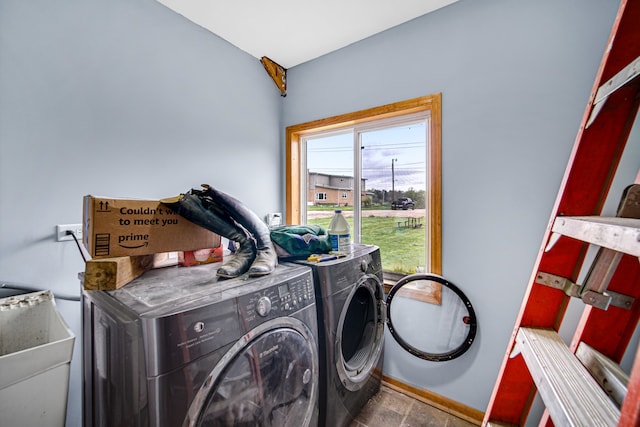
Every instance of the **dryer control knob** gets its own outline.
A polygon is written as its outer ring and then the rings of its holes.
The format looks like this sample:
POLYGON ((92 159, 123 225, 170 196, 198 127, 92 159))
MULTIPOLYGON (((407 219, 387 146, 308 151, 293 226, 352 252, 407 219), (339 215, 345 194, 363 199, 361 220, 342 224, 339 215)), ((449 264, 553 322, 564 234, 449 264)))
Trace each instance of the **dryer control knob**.
POLYGON ((266 296, 262 296, 258 301, 256 305, 256 312, 262 317, 263 317, 267 316, 270 312, 272 307, 271 308, 271 303, 270 299, 266 296))
POLYGON ((367 272, 369 265, 367 261, 365 260, 361 260, 360 267, 362 271, 363 272, 367 272))

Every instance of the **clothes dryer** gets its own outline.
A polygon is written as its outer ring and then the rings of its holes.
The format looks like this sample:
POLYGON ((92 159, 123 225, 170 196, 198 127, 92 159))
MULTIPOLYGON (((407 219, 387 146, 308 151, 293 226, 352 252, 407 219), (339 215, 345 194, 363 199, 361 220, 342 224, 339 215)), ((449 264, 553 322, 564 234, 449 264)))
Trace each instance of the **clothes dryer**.
POLYGON ((83 291, 83 317, 84 425, 92 426, 316 426, 318 413, 318 361, 316 311, 311 269, 297 265, 281 265, 270 275, 249 279, 245 276, 229 280, 216 280, 214 265, 152 270, 120 289, 113 291, 83 291))
POLYGON ((321 262, 297 261, 298 264, 312 266, 317 305, 320 360, 320 377, 319 426, 342 427, 349 425, 366 403, 379 389, 382 377, 385 324, 394 341, 404 350, 416 357, 433 362, 447 361, 462 356, 475 340, 477 321, 471 302, 460 289, 440 275, 425 273, 418 273, 405 276, 396 283, 385 298, 380 250, 374 245, 353 244, 353 251, 345 257, 321 262))
POLYGON ((314 280, 318 310, 320 365, 320 379, 319 426, 346 427, 372 396, 379 390, 382 377, 384 338, 384 294, 380 252, 378 246, 354 244, 352 252, 345 257, 330 261, 317 262, 296 261, 300 264, 311 266, 314 272, 314 280))

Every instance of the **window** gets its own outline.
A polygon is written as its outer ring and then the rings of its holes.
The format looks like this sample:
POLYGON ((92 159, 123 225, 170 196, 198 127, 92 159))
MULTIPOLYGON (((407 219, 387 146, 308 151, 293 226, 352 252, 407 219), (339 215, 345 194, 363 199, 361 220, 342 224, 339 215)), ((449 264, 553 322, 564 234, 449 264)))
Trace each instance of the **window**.
POLYGON ((286 220, 288 224, 311 223, 327 226, 333 208, 339 205, 350 223, 353 241, 380 245, 385 272, 405 274, 421 270, 441 274, 441 94, 436 94, 298 125, 287 128, 287 166, 286 220), (327 194, 322 207, 309 202, 309 196, 321 189, 327 194))
POLYGON ((321 193, 316 193, 316 200, 323 201, 327 199, 327 194, 323 192, 319 192, 321 193))

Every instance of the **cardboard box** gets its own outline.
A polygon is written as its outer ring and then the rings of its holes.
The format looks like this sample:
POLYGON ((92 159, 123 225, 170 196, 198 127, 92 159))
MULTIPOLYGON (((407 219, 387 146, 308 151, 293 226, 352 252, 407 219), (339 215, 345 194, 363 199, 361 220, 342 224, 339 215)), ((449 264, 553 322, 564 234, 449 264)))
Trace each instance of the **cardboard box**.
POLYGON ((167 252, 193 250, 218 247, 221 242, 220 236, 187 220, 156 200, 119 199, 96 197, 89 195, 84 197, 83 222, 83 242, 92 257, 97 259, 124 256, 146 255, 167 252))

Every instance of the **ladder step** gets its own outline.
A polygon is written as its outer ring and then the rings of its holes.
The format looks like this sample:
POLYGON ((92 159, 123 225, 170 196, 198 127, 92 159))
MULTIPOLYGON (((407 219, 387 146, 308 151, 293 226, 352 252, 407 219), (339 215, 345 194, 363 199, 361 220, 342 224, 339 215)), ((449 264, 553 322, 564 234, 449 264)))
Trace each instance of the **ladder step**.
POLYGON ((516 351, 521 353, 555 426, 616 426, 620 415, 620 411, 558 335, 554 330, 535 328, 523 327, 518 330, 516 341, 516 351))
POLYGON ((586 367, 603 389, 620 408, 628 391, 629 375, 621 369, 619 365, 609 358, 591 347, 584 342, 580 342, 575 353, 580 362, 586 367))
POLYGON ((593 122, 609 96, 619 88, 632 81, 640 75, 640 57, 638 57, 609 80, 598 88, 594 101, 594 108, 588 121, 587 126, 588 128, 593 122))
POLYGON ((586 242, 611 249, 634 256, 640 257, 640 219, 631 218, 611 217, 585 216, 565 217, 559 216, 555 220, 551 231, 586 242))

